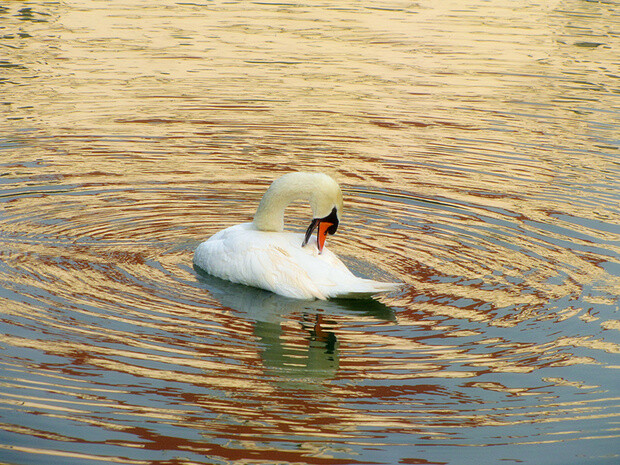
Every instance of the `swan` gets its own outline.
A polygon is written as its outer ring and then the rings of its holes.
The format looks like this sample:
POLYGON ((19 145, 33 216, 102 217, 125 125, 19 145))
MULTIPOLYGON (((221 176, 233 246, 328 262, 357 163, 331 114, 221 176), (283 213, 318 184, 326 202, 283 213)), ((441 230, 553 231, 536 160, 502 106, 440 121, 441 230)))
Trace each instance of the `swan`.
POLYGON ((343 197, 339 186, 329 175, 313 172, 293 172, 284 175, 273 182, 261 199, 252 222, 235 225, 219 231, 196 248, 193 260, 195 266, 213 276, 233 282, 264 289, 286 297, 307 300, 337 298, 366 298, 378 293, 390 291, 399 288, 399 283, 380 282, 355 276, 338 257, 325 246, 326 236, 334 234, 337 230, 343 210, 343 197), (314 216, 305 234, 284 232, 284 212, 287 205, 296 200, 308 200, 314 216), (312 237, 316 229, 316 238, 312 237))

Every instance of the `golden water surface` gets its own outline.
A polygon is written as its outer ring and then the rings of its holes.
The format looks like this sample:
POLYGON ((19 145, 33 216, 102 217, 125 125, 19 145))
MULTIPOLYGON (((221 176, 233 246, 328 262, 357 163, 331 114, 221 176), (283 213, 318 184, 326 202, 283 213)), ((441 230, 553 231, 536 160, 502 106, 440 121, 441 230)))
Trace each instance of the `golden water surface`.
MULTIPOLYGON (((619 459, 620 233, 617 3, 604 1, 387 1, 367 2, 67 1, 0 2, 0 462, 10 464, 486 464, 499 463, 616 464, 619 459), (301 169, 326 171, 342 184, 346 209, 341 228, 327 244, 361 275, 406 282, 405 289, 373 301, 303 302, 216 280, 192 269, 194 246, 223 227, 250 220, 264 190, 279 174, 301 169)), ((311 211, 300 203, 289 210, 291 229, 304 230, 311 211)))

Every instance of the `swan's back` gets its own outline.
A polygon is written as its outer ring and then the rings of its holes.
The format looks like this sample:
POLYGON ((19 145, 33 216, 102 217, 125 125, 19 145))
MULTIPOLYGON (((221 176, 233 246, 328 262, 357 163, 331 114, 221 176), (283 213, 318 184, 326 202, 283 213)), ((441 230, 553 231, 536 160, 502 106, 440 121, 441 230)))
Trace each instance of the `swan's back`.
POLYGON ((219 232, 201 244, 195 251, 194 262, 201 269, 214 276, 241 284, 262 288, 284 296, 302 299, 324 299, 337 297, 348 298, 361 298, 398 288, 397 284, 383 283, 357 277, 346 267, 338 257, 326 248, 319 254, 314 239, 302 248, 303 235, 287 232, 258 231, 252 222, 231 227, 219 232))

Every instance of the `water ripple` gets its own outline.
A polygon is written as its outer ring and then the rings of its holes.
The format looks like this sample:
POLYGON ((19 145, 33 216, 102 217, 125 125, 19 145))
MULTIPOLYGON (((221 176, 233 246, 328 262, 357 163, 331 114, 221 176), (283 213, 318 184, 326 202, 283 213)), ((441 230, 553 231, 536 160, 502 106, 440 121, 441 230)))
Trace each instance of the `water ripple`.
MULTIPOLYGON (((616 454, 619 261, 617 124, 611 100, 615 83, 611 25, 618 19, 610 3, 510 4, 378 4, 371 7, 257 3, 142 5, 129 1, 117 6, 51 4, 1 7, 3 107, 8 111, 0 144, 0 455, 8 464, 33 462, 158 464, 219 463, 492 463, 509 460, 535 464, 551 452, 561 463, 615 463, 616 454), (281 173, 301 169, 327 171, 342 184, 346 206, 341 227, 327 242, 358 274, 407 283, 402 290, 372 301, 301 302, 214 279, 191 267, 195 245, 223 227, 250 220, 265 188, 281 173)), ((311 214, 307 205, 295 204, 286 210, 289 227, 303 232, 311 214)))

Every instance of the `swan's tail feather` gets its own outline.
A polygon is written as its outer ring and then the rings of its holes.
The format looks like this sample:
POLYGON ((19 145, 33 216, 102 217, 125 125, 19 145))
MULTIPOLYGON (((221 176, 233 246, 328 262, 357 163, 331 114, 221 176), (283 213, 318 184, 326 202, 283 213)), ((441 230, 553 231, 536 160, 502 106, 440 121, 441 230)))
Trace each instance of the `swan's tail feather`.
POLYGON ((369 298, 377 294, 379 294, 394 291, 400 289, 405 283, 400 283, 380 282, 368 279, 360 279, 359 285, 349 290, 342 290, 336 295, 330 296, 333 298, 356 299, 360 299, 369 298))

